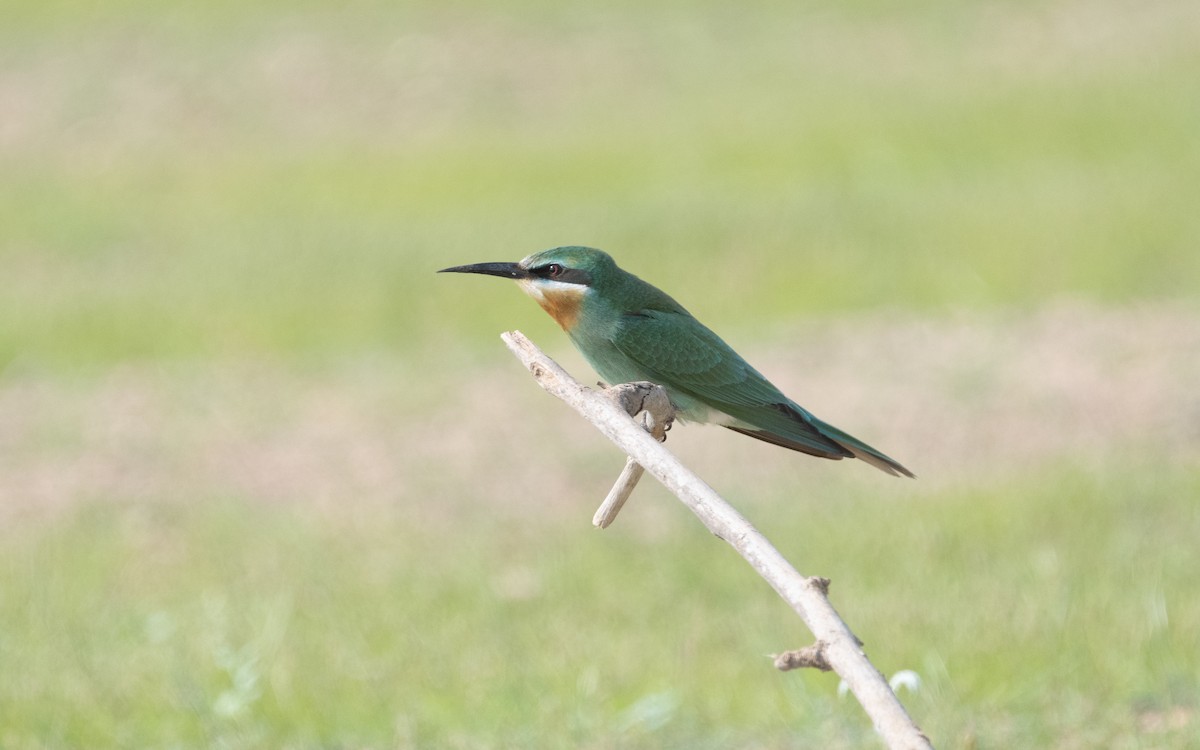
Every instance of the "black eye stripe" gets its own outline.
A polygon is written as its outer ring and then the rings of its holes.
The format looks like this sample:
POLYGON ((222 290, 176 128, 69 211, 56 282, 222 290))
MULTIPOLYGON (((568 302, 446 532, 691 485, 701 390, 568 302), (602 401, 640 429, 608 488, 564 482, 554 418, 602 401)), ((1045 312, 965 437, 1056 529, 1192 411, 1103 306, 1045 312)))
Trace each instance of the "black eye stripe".
POLYGON ((540 278, 587 286, 591 284, 591 277, 589 273, 581 269, 569 268, 557 263, 550 263, 530 269, 530 273, 540 278))

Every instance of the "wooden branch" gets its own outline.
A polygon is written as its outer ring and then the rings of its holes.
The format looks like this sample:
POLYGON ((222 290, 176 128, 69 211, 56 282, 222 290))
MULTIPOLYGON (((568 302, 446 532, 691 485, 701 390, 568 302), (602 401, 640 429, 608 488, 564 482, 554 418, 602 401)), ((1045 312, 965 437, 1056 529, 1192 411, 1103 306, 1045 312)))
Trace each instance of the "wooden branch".
POLYGON ((907 713, 880 672, 869 662, 859 642, 826 598, 828 580, 804 577, 740 514, 610 399, 580 384, 516 330, 500 336, 513 353, 526 365, 541 387, 567 403, 684 502, 712 533, 729 543, 758 572, 799 615, 817 639, 817 647, 825 662, 845 681, 888 746, 897 750, 930 749, 931 745, 907 713))

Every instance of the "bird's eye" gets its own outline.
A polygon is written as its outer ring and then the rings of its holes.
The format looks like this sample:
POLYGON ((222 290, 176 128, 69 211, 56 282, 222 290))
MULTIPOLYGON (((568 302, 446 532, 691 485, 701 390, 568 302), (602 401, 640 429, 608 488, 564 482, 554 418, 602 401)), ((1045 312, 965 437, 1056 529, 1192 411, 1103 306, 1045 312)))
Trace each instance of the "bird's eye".
POLYGON ((545 267, 545 272, 548 277, 552 278, 556 278, 563 274, 564 268, 561 264, 553 263, 545 267))

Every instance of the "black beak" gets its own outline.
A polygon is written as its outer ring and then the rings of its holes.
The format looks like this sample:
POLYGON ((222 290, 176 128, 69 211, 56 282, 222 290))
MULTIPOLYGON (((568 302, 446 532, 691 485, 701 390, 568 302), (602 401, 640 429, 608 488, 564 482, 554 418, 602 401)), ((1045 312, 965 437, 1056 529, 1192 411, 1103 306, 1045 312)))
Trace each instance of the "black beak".
POLYGON ((440 269, 439 273, 449 272, 458 273, 471 273, 497 276, 516 280, 530 278, 531 274, 516 263, 502 262, 482 263, 440 269))

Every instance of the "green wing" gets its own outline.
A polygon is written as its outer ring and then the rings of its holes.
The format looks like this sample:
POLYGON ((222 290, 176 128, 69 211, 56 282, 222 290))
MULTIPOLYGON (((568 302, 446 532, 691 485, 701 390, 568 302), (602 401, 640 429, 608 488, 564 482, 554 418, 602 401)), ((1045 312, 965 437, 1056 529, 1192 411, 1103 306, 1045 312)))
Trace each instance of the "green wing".
POLYGON ((625 316, 613 343, 620 352, 632 361, 647 379, 668 386, 668 390, 687 396, 733 418, 737 423, 725 426, 750 436, 813 455, 835 459, 854 456, 853 452, 820 432, 813 416, 790 400, 713 332, 686 313, 656 310, 644 310, 625 316))

